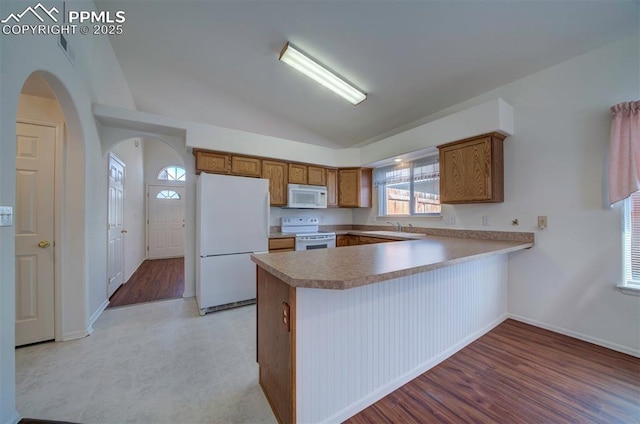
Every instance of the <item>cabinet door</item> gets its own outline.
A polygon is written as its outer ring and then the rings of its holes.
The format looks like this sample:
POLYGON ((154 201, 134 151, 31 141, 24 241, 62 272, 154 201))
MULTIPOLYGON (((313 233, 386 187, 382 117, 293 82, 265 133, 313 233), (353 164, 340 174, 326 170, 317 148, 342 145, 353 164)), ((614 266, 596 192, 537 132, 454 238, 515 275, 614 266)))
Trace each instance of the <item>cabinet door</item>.
POLYGON ((257 267, 257 357, 259 365, 259 382, 266 395, 279 423, 296 423, 295 388, 296 377, 295 372, 295 319, 296 315, 295 288, 291 287, 271 274, 267 273, 263 268, 257 267))
POLYGON ((291 251, 295 250, 295 238, 291 237, 285 238, 269 238, 269 252, 276 251, 291 251))
POLYGON ((338 174, 338 201, 340 207, 371 207, 371 169, 363 168, 352 168, 348 169, 339 169, 338 174))
POLYGON ((288 163, 284 162, 272 161, 268 160, 262 160, 262 178, 266 178, 269 180, 270 202, 271 206, 286 206, 287 200, 288 163))
POLYGON ((326 169, 326 176, 327 198, 327 207, 338 207, 338 188, 337 190, 338 182, 338 173, 337 169, 326 169))
POLYGON ((257 177, 261 177, 261 161, 259 158, 255 158, 238 156, 232 156, 231 161, 231 171, 233 174, 245 176, 257 177))
POLYGON ((347 238, 348 236, 347 242, 349 246, 356 246, 360 244, 359 236, 353 235, 348 235, 347 238))
POLYGON ((195 167, 197 173, 203 172, 214 173, 229 174, 231 171, 230 160, 230 156, 225 153, 212 152, 208 151, 194 150, 195 160, 195 167))
POLYGON ((390 239, 375 237, 363 236, 359 236, 359 244, 371 244, 384 243, 397 241, 399 240, 390 239))
POLYGON ((337 235, 336 238, 336 247, 341 247, 350 245, 349 244, 349 235, 337 235))
POLYGON ((312 166, 307 167, 308 180, 308 184, 311 185, 326 186, 326 172, 324 168, 312 166))
POLYGON ((296 184, 307 184, 307 165, 293 164, 289 163, 289 183, 296 184))
POLYGON ((440 187, 441 203, 464 203, 503 202, 503 175, 502 136, 487 135, 440 146, 440 187))

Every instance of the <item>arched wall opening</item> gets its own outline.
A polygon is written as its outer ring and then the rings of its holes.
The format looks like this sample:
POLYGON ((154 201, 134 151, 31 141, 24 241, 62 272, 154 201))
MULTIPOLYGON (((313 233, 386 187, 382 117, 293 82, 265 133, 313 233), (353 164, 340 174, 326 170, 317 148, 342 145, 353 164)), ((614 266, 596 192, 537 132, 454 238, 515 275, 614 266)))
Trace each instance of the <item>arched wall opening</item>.
POLYGON ((170 150, 174 155, 165 163, 156 160, 151 168, 146 171, 145 184, 145 190, 151 181, 155 179, 161 167, 176 164, 174 160, 179 160, 178 164, 184 167, 186 174, 186 181, 180 185, 185 189, 185 222, 184 269, 185 289, 182 297, 195 297, 195 291, 195 193, 195 161, 189 149, 187 149, 184 137, 147 132, 115 126, 105 126, 101 126, 101 135, 102 149, 106 159, 112 150, 124 140, 140 139, 145 148, 158 145, 158 150, 170 150))
MULTIPOLYGON (((52 206, 52 233, 51 247, 53 259, 53 274, 50 282, 53 286, 54 333, 52 338, 58 341, 69 340, 87 335, 88 309, 86 299, 87 290, 85 272, 85 211, 77 205, 84 205, 85 197, 85 153, 84 138, 76 108, 66 87, 55 75, 45 71, 35 71, 26 78, 19 96, 16 114, 16 137, 18 134, 17 125, 26 125, 52 128, 55 135, 54 156, 50 158, 53 168, 53 179, 54 200, 52 206)), ((16 191, 16 208, 20 203, 20 193, 16 191)), ((21 153, 17 146, 13 161, 21 153)), ((16 225, 15 232, 20 229, 16 225)))
MULTIPOLYGON (((108 163, 109 187, 108 206, 109 210, 107 226, 108 237, 107 296, 110 302, 109 307, 142 302, 159 300, 184 296, 184 282, 181 278, 163 285, 163 289, 145 292, 146 287, 139 278, 132 280, 133 286, 126 284, 145 260, 184 258, 186 251, 186 186, 189 181, 175 181, 157 178, 164 168, 177 166, 186 171, 180 175, 189 180, 183 158, 173 146, 156 137, 145 136, 126 139, 106 146, 105 158, 108 163), (178 199, 170 201, 156 199, 159 192, 166 189, 179 191, 178 199), (117 182, 113 179, 121 167, 123 171, 121 181, 117 182), (121 196, 122 202, 117 201, 121 196)), ((145 265, 146 269, 153 264, 165 267, 167 262, 152 262, 145 265)), ((172 267, 177 261, 171 260, 172 267)), ((185 268, 181 261, 178 266, 185 268)))

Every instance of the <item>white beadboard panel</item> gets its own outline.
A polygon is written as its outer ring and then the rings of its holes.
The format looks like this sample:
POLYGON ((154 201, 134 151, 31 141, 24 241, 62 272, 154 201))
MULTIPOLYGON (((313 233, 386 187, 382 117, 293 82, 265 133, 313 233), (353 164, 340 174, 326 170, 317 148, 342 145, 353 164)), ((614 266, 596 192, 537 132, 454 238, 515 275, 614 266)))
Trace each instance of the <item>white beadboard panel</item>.
POLYGON ((507 255, 498 255, 427 272, 343 291, 298 288, 296 295, 296 313, 297 421, 301 423, 340 422, 348 418, 437 364, 502 322, 507 317, 507 255))

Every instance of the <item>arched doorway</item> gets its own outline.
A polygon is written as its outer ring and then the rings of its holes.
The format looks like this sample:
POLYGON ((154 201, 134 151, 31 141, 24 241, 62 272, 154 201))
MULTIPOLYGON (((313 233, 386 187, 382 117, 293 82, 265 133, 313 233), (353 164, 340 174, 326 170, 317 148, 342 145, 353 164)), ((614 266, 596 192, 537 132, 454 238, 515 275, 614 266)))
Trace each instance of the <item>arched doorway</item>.
POLYGON ((120 159, 125 169, 125 186, 126 196, 123 228, 125 232, 123 240, 129 265, 125 264, 125 283, 110 298, 109 308, 138 303, 181 297, 193 297, 193 290, 187 282, 193 262, 188 236, 193 220, 188 218, 194 201, 193 192, 193 162, 192 155, 188 152, 183 138, 119 128, 118 132, 112 131, 114 127, 105 127, 103 131, 102 143, 105 156, 111 162, 113 156, 120 159), (150 243, 167 244, 172 249, 158 249, 150 243), (160 198, 166 192, 171 194, 176 193, 175 198, 160 198), (181 170, 181 175, 173 175, 173 165, 181 170), (160 216, 165 228, 153 219, 156 215, 160 216), (157 236, 163 232, 169 236, 160 241, 157 236), (174 247, 175 236, 175 232, 180 242, 174 247), (164 172, 169 167, 169 175, 164 172))
POLYGON ((69 317, 86 317, 86 306, 83 298, 67 293, 85 293, 84 264, 69 266, 73 258, 84 257, 84 212, 70 206, 84 203, 84 188, 82 184, 71 186, 68 181, 84 180, 84 145, 75 108, 64 86, 54 75, 37 70, 26 79, 20 94, 16 114, 16 148, 15 152, 16 186, 15 218, 16 344, 20 345, 47 340, 64 340, 82 336, 74 328, 88 328, 86 320, 74 320, 69 317))
POLYGON ((34 73, 24 82, 18 105, 16 129, 16 198, 14 215, 15 239, 15 281, 16 311, 15 344, 18 346, 55 339, 56 281, 56 237, 59 231, 55 229, 58 218, 56 211, 56 199, 60 193, 59 176, 61 170, 59 166, 64 139, 64 117, 61 107, 47 82, 40 74, 34 73))

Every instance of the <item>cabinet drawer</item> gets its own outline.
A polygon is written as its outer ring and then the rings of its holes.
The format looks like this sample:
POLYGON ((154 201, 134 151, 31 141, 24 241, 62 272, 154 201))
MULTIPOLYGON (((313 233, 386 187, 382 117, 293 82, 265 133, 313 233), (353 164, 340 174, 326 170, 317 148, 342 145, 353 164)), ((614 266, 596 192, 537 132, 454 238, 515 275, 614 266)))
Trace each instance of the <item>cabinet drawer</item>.
POLYGON ((294 250, 295 246, 295 239, 292 237, 285 238, 269 238, 269 251, 278 250, 294 250))

